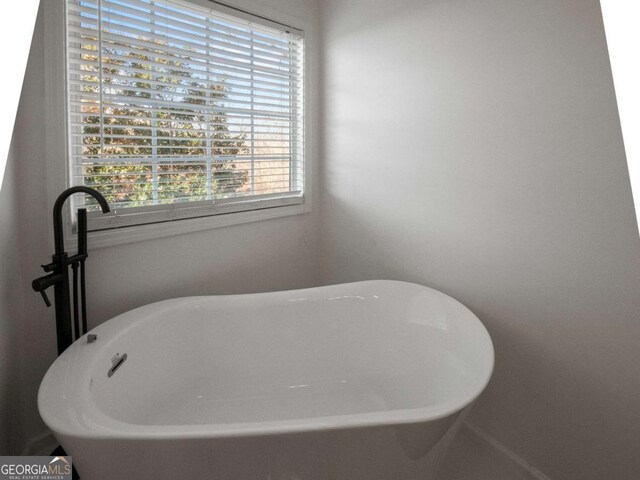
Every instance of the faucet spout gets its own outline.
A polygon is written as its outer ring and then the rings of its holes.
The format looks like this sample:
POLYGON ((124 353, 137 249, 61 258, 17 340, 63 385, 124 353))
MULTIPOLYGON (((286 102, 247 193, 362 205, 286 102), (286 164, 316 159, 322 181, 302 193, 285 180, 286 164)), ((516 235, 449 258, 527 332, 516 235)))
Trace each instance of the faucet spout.
POLYGON ((101 207, 103 213, 107 213, 110 212, 110 207, 104 196, 97 191, 89 187, 83 186, 74 186, 61 193, 54 204, 53 213, 55 247, 55 253, 59 255, 63 254, 64 250, 63 223, 62 220, 62 209, 67 198, 76 193, 84 193, 90 195, 95 198, 101 207))

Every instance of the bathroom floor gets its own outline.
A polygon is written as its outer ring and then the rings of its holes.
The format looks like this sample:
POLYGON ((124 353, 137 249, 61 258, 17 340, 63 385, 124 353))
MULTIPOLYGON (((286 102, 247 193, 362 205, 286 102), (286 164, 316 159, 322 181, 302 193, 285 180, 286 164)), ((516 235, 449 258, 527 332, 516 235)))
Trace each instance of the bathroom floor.
POLYGON ((495 449, 477 437, 472 430, 463 426, 456 436, 451 446, 443 467, 440 480, 533 480, 531 476, 520 467, 506 460, 506 458, 498 454, 495 449))

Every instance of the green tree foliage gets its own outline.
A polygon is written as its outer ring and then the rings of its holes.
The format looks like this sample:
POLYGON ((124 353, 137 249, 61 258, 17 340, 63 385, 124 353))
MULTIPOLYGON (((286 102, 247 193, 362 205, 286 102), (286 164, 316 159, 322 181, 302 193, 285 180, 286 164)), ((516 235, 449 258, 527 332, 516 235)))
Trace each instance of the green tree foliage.
POLYGON ((96 102, 83 105, 82 150, 83 163, 82 170, 86 185, 96 188, 114 205, 136 206, 225 197, 239 191, 248 180, 248 172, 237 168, 235 157, 249 153, 245 134, 231 134, 223 105, 228 99, 227 87, 219 80, 214 83, 208 79, 197 78, 184 66, 189 64, 189 58, 168 55, 161 42, 155 41, 157 49, 136 47, 135 51, 125 45, 114 45, 102 51, 102 86, 100 82, 99 56, 94 45, 83 45, 86 76, 83 76, 83 91, 94 94, 96 102), (99 103, 100 87, 104 101, 99 103), (102 133, 100 123, 105 124, 102 133))

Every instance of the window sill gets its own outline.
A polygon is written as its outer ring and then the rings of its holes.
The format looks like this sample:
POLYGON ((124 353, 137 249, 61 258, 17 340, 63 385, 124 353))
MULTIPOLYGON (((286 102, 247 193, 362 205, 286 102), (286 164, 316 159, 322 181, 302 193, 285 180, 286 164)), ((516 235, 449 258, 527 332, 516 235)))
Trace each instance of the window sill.
MULTIPOLYGON (((214 215, 205 217, 185 219, 160 223, 127 227, 109 230, 89 232, 88 237, 88 244, 90 249, 103 248, 156 239, 219 228, 306 213, 310 211, 309 205, 299 204, 226 214, 214 215)), ((74 248, 75 236, 66 240, 67 248, 74 248)))

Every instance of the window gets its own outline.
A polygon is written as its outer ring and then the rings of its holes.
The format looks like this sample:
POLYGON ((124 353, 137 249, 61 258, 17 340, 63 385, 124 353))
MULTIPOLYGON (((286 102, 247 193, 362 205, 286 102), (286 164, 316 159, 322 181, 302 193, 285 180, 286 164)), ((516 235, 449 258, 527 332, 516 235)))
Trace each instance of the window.
MULTIPOLYGON (((101 192, 111 204, 116 216, 90 215, 91 228, 97 230, 277 207, 303 203, 304 190, 302 73, 303 51, 302 32, 202 0, 67 0, 67 108, 71 185, 87 185, 101 192)), ((74 206, 96 210, 89 196, 74 206)))

